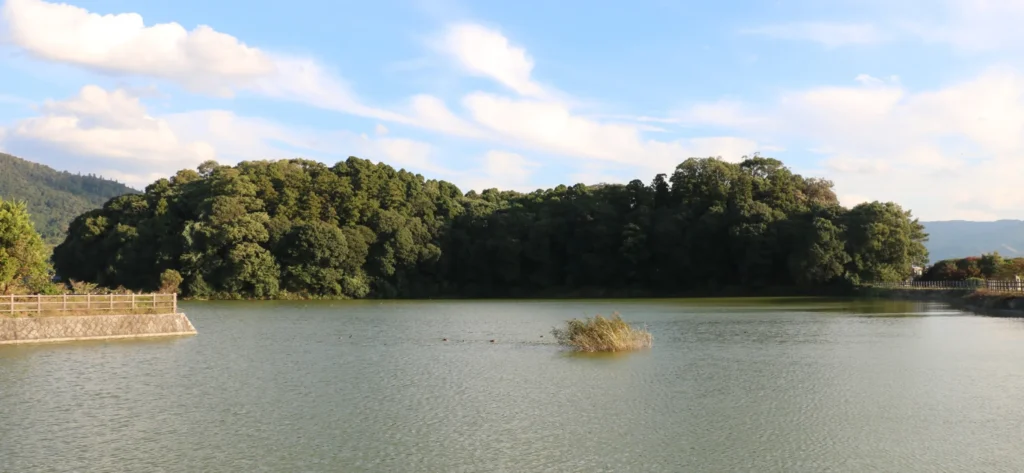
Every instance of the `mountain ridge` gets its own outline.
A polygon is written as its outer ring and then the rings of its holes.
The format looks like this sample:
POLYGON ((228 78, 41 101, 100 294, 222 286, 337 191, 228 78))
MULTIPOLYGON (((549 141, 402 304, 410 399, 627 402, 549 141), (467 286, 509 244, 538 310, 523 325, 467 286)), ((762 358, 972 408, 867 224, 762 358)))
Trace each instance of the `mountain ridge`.
POLYGON ((67 171, 59 171, 49 166, 5 153, 0 153, 0 199, 25 201, 36 229, 47 243, 56 244, 63 240, 68 225, 76 216, 93 209, 100 208, 106 201, 115 196, 140 192, 117 181, 93 175, 74 174, 67 171))
POLYGON ((1024 220, 1010 219, 1003 219, 994 221, 951 220, 922 222, 930 238, 925 244, 929 251, 929 259, 931 263, 946 259, 976 256, 986 253, 998 252, 1005 257, 1024 257, 1024 220))

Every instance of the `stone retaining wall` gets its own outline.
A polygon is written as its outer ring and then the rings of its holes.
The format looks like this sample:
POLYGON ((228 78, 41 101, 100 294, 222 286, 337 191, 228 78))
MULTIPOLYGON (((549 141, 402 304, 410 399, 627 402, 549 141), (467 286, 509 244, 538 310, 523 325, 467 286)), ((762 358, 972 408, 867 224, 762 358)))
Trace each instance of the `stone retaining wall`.
POLYGON ((147 337, 196 334, 196 330, 187 317, 180 314, 103 315, 0 318, 0 344, 53 342, 66 341, 147 337))

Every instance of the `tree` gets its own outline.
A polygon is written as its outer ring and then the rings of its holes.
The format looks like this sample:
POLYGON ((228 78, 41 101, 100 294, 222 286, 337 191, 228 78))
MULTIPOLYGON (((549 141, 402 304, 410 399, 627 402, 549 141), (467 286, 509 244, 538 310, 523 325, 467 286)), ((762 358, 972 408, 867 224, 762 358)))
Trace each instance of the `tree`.
POLYGON ((183 279, 179 272, 173 269, 169 269, 161 273, 160 282, 161 280, 160 292, 165 293, 176 293, 179 291, 179 287, 183 280, 183 279))
POLYGON ((12 294, 18 292, 35 292, 43 290, 50 282, 51 274, 46 248, 40 236, 35 230, 25 203, 0 199, 0 294, 12 294))
POLYGON ((923 266, 927 260, 927 251, 923 244, 927 239, 923 226, 915 219, 911 220, 911 213, 894 203, 873 202, 860 204, 849 211, 844 218, 846 227, 846 249, 851 258, 847 266, 847 270, 856 282, 890 282, 904 280, 912 276, 912 266, 923 266))
POLYGON ((659 174, 649 181, 633 180, 628 184, 566 185, 524 193, 494 189, 463 193, 455 185, 354 157, 329 166, 311 160, 246 161, 230 167, 209 162, 148 185, 144 194, 113 198, 100 209, 82 214, 71 223, 66 240, 54 250, 54 264, 62 278, 149 291, 163 286, 172 270, 180 275, 180 290, 185 297, 268 298, 284 292, 305 296, 376 298, 465 296, 502 297, 569 294, 588 295, 665 295, 799 285, 808 288, 840 280, 869 282, 903 279, 927 259, 923 227, 906 211, 891 202, 866 204, 847 210, 837 203, 830 180, 800 177, 777 160, 755 155, 736 164, 717 158, 688 158, 669 175, 659 174))
POLYGON ((978 263, 979 270, 982 276, 986 278, 993 278, 1004 264, 1004 260, 997 251, 990 254, 983 254, 979 260, 978 263))

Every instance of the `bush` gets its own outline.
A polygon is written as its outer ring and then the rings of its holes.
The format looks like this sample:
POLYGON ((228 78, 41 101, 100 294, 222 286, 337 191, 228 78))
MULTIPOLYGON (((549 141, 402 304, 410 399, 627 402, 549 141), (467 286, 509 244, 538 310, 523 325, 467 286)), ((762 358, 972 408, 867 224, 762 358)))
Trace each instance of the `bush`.
POLYGON ((179 272, 173 269, 167 269, 160 276, 160 284, 159 292, 164 293, 177 293, 183 280, 183 278, 179 272))
POLYGON ((590 352, 608 351, 612 352, 634 350, 651 347, 653 342, 652 335, 645 330, 635 328, 623 321, 618 313, 614 313, 611 318, 605 318, 600 315, 583 320, 573 319, 567 322, 567 327, 563 329, 556 328, 551 331, 558 342, 577 351, 590 352))
POLYGON ((985 286, 985 280, 981 278, 975 277, 971 277, 966 279, 967 286, 973 288, 980 288, 985 286))

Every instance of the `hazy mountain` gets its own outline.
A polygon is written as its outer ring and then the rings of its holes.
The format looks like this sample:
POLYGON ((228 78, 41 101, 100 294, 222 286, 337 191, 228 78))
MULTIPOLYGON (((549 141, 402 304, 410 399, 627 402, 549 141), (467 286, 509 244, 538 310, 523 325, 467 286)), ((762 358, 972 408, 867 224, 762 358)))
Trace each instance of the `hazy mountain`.
POLYGON ((58 243, 63 240, 65 230, 72 219, 82 213, 102 206, 109 198, 119 195, 139 192, 118 182, 91 175, 79 175, 53 169, 49 167, 6 154, 0 153, 0 198, 12 200, 25 201, 38 231, 49 244, 58 243))
POLYGON ((950 221, 922 222, 929 236, 929 241, 925 243, 930 253, 929 258, 932 263, 945 259, 979 255, 996 251, 1005 257, 1024 257, 1024 220, 1003 220, 988 222, 979 222, 955 220, 950 221))

